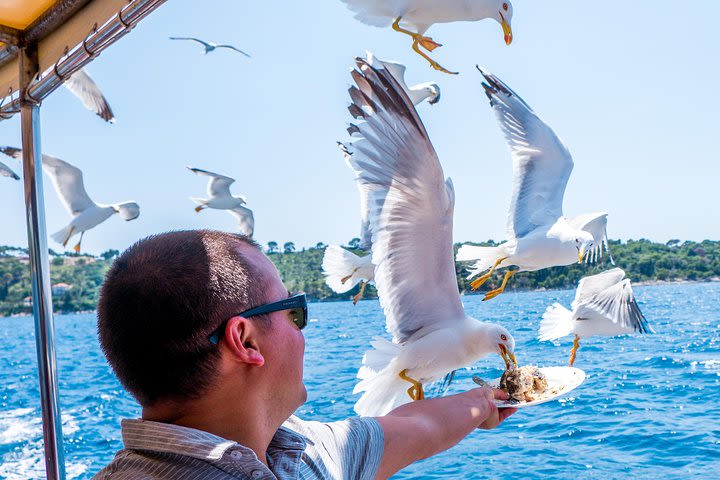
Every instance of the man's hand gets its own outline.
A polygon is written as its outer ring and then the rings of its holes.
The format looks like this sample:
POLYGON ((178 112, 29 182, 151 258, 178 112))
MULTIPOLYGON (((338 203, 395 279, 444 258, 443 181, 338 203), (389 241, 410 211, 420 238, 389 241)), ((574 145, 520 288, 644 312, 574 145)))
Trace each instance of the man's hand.
POLYGON ((513 408, 498 409, 493 399, 508 399, 506 392, 485 387, 481 387, 447 397, 415 401, 404 405, 377 419, 384 430, 385 448, 377 478, 387 478, 402 468, 416 461, 436 454, 453 446, 475 429, 491 429, 496 427, 517 410, 513 408))
POLYGON ((485 387, 475 390, 481 390, 487 403, 488 403, 489 413, 484 421, 478 425, 478 428, 487 430, 495 428, 508 417, 518 410, 515 408, 510 408, 498 409, 494 401, 495 399, 500 400, 509 400, 509 395, 505 392, 498 389, 491 389, 487 387, 485 387))

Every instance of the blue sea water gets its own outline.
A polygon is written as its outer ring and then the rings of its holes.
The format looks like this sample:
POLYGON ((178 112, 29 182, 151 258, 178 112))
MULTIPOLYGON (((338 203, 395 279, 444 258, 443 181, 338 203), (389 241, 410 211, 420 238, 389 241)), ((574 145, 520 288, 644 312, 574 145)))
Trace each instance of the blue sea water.
MULTIPOLYGON (((393 478, 493 479, 518 475, 527 478, 621 479, 720 478, 720 283, 634 287, 642 310, 657 332, 653 335, 587 339, 581 345, 576 365, 588 373, 585 383, 563 400, 521 410, 494 431, 475 431, 455 448, 405 469, 393 478)), ((57 315, 56 324, 58 364, 68 478, 88 479, 121 448, 119 419, 139 416, 139 408, 117 383, 98 346, 94 315, 57 315)), ((355 307, 349 302, 310 305, 311 322, 306 331, 305 377, 309 395, 307 403, 296 412, 305 419, 336 420, 352 415, 354 377, 362 355, 372 336, 384 333, 384 318, 377 301, 362 301, 355 307)), ((0 361, 0 479, 44 478, 44 471, 33 323, 31 318, 0 318, 0 340, 3 346, 0 361)), ((541 314, 555 300, 569 306, 574 291, 506 293, 491 302, 481 302, 481 296, 462 297, 468 312, 477 318, 504 324, 514 335, 520 364, 565 365, 572 340, 539 343, 535 338, 541 314)), ((495 356, 482 360, 470 370, 460 371, 449 393, 472 387, 472 373, 488 379, 501 375, 502 360, 495 356)))

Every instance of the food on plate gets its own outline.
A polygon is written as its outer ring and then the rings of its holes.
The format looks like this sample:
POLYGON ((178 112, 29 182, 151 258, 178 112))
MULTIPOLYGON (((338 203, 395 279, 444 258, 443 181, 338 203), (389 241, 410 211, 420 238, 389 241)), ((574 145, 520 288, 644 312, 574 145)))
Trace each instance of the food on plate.
POLYGON ((556 393, 556 389, 549 388, 547 379, 543 373, 535 366, 529 366, 517 367, 511 364, 509 368, 504 372, 500 380, 499 388, 505 391, 509 394, 511 402, 530 402, 539 400, 549 395, 556 393))

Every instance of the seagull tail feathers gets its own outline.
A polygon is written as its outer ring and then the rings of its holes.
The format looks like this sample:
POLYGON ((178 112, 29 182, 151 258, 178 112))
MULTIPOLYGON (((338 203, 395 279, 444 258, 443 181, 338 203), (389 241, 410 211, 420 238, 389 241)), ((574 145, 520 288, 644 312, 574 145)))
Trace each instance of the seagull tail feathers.
POLYGON ((344 293, 350 290, 362 280, 354 274, 357 269, 364 264, 363 258, 339 246, 331 245, 326 248, 323 259, 322 266, 323 272, 326 278, 327 285, 336 293, 344 293))
POLYGON ((571 334, 574 328, 572 317, 572 312, 559 303, 555 303, 548 307, 542 317, 539 329, 538 339, 542 341, 554 340, 571 334))
POLYGON ((363 357, 363 365, 360 369, 357 376, 360 380, 353 390, 353 394, 363 392, 361 398, 356 402, 354 409, 357 414, 363 416, 381 416, 410 401, 407 391, 410 384, 399 377, 393 362, 402 351, 402 346, 376 336, 371 343, 374 348, 367 351, 363 357))
POLYGON ((468 278, 472 278, 487 270, 500 258, 507 256, 503 247, 485 247, 470 245, 464 245, 459 248, 456 257, 457 262, 470 261, 476 261, 468 278))
POLYGON ((71 235, 71 226, 68 225, 59 231, 52 234, 51 237, 54 241, 60 244, 66 243, 69 239, 71 235))

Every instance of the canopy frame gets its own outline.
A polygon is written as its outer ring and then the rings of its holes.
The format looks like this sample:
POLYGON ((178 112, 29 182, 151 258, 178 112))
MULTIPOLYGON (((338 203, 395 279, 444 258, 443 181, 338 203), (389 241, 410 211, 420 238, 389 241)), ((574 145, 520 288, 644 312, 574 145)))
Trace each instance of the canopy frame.
POLYGON ((9 87, 7 93, 0 92, 0 121, 21 113, 22 157, 28 243, 40 391, 46 472, 48 480, 65 480, 65 468, 61 416, 59 402, 51 289, 43 190, 41 139, 40 132, 40 103, 74 73, 123 36, 166 0, 123 0, 124 5, 100 26, 96 23, 84 39, 70 48, 66 44, 62 55, 48 68, 41 72, 39 50, 48 44, 47 38, 75 17, 82 15, 95 5, 101 5, 95 13, 119 0, 59 0, 23 31, 0 24, 0 42, 6 43, 0 51, 0 73, 7 73, 8 68, 17 67, 17 88, 9 87))

